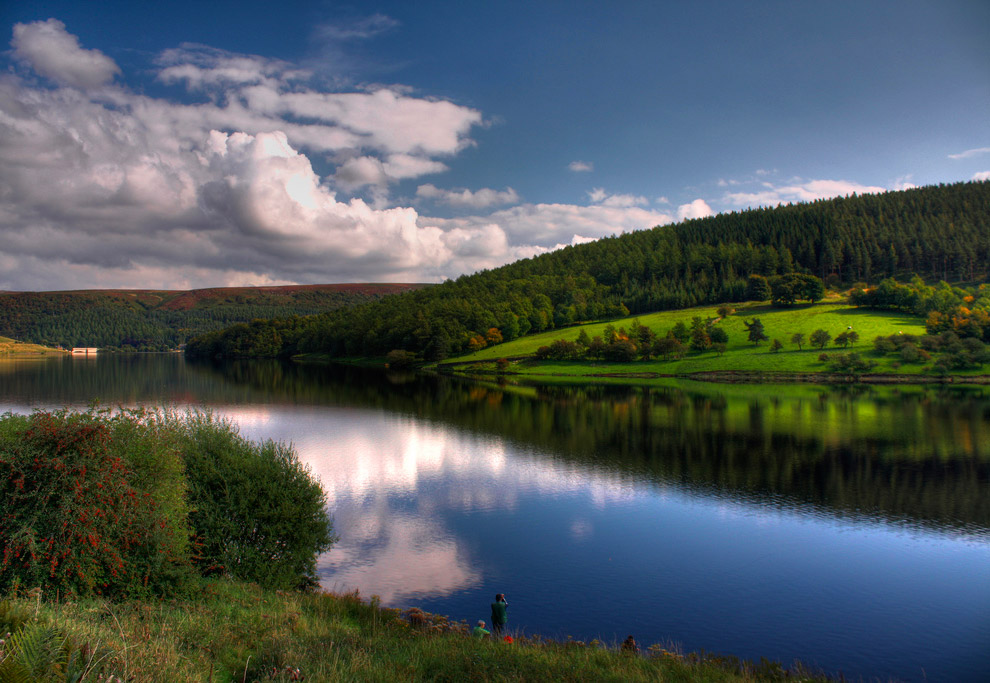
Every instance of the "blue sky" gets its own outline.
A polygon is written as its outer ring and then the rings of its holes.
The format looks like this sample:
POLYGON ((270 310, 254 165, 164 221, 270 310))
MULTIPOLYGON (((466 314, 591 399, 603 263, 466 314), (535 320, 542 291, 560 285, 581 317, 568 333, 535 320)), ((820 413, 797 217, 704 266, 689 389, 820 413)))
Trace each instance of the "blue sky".
POLYGON ((9 31, 0 79, 0 289, 127 287, 165 288, 358 281, 436 281, 603 236, 720 212, 848 194, 990 177, 990 3, 982 2, 491 2, 253 2, 85 3, 12 0, 0 7, 0 25, 9 31))

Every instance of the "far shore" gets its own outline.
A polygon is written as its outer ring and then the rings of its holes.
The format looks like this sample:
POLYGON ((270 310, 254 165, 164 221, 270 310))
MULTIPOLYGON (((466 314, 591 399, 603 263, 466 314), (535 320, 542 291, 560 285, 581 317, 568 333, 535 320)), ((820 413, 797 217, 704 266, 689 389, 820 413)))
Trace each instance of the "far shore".
POLYGON ((67 350, 48 347, 36 344, 21 342, 11 339, 0 337, 0 359, 11 358, 39 357, 49 355, 64 355, 69 353, 67 350))
MULTIPOLYGON (((622 380, 681 379, 703 382, 737 384, 862 384, 895 385, 957 384, 990 385, 990 374, 948 374, 944 375, 871 372, 860 373, 818 372, 777 372, 737 370, 698 371, 682 373, 664 373, 648 371, 608 372, 593 372, 594 364, 573 364, 574 372, 539 372, 538 364, 529 357, 506 358, 511 362, 526 362, 534 364, 525 372, 496 372, 494 362, 472 360, 452 361, 429 365, 419 365, 402 368, 412 371, 427 370, 449 375, 490 378, 495 377, 537 379, 541 377, 593 382, 600 379, 622 380)), ((357 366, 387 368, 384 358, 336 358, 323 354, 306 354, 293 357, 296 362, 337 363, 357 366)))
MULTIPOLYGON (((529 371, 524 374, 508 372, 501 375, 493 371, 484 371, 484 375, 512 376, 532 378, 545 377, 580 379, 685 379, 704 382, 752 384, 757 383, 780 384, 810 383, 815 384, 847 384, 851 383, 874 384, 972 384, 983 385, 990 384, 990 375, 933 375, 886 373, 865 373, 859 374, 828 372, 779 373, 738 370, 700 371, 685 373, 629 372, 612 372, 598 373, 592 372, 566 373, 529 371)), ((457 366, 478 366, 477 362, 439 364, 436 369, 442 373, 469 376, 479 374, 456 369, 457 366)))

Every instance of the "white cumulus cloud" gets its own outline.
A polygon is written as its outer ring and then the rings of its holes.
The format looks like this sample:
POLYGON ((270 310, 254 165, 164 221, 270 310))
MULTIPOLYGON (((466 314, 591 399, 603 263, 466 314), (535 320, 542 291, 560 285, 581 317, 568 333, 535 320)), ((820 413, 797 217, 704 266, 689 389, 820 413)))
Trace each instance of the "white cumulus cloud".
POLYGON ((877 186, 866 186, 858 183, 842 180, 809 180, 797 179, 786 185, 777 185, 767 182, 763 184, 761 189, 754 192, 744 192, 730 193, 725 196, 725 202, 737 207, 772 206, 791 203, 806 202, 855 194, 886 192, 886 188, 877 186))
POLYGON ((98 50, 87 50, 80 47, 77 37, 66 32, 64 23, 53 18, 45 21, 14 25, 12 45, 16 57, 30 65, 36 73, 64 85, 85 89, 98 87, 107 83, 120 73, 120 69, 114 61, 98 50))
POLYGON ((577 160, 572 162, 568 165, 569 170, 573 172, 588 172, 593 171, 593 163, 584 161, 577 160))
POLYGON ((972 178, 972 180, 977 181, 985 181, 990 180, 990 171, 985 171, 981 172, 977 172, 972 178))
POLYGON ((516 257, 520 258, 568 244, 577 243, 674 222, 674 218, 669 214, 652 211, 638 207, 615 207, 600 205, 584 206, 554 203, 550 204, 524 204, 499 210, 484 216, 461 217, 449 219, 421 218, 420 223, 434 224, 446 231, 453 229, 476 230, 485 225, 495 225, 506 234, 510 244, 514 245, 516 257))
POLYGON ((473 191, 467 189, 453 190, 447 190, 438 188, 432 184, 425 184, 417 187, 417 196, 455 207, 480 209, 498 205, 519 203, 519 197, 515 190, 510 187, 503 191, 499 191, 487 188, 473 191))
POLYGON ((592 203, 610 207, 627 208, 638 206, 645 206, 649 204, 649 200, 643 196, 628 194, 612 194, 607 192, 602 188, 595 188, 587 193, 589 198, 592 203))
POLYGON ((471 132, 484 121, 477 110, 396 86, 353 88, 347 91, 326 87, 297 65, 253 55, 237 55, 205 46, 182 45, 156 58, 158 80, 185 89, 181 96, 149 96, 113 80, 120 69, 100 52, 84 49, 59 21, 19 25, 10 55, 57 85, 43 84, 20 68, 0 72, 0 289, 63 289, 97 287, 186 288, 214 286, 365 281, 434 281, 504 264, 566 245, 672 222, 671 214, 648 210, 646 197, 594 191, 595 205, 521 204, 515 189, 443 189, 432 183, 419 185, 418 196, 471 213, 457 218, 429 218, 410 206, 395 206, 387 200, 393 183, 447 171, 448 160, 472 144, 471 132), (373 201, 353 194, 363 188, 373 201))
POLYGON ((712 209, 704 200, 699 198, 689 203, 678 206, 677 215, 679 220, 698 218, 702 218, 714 215, 715 212, 712 209))

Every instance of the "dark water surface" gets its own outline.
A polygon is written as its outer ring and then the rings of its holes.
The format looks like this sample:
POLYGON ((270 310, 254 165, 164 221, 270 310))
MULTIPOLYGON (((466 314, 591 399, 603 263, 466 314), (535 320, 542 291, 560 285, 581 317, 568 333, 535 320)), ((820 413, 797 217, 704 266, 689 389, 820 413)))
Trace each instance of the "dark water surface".
POLYGON ((641 644, 658 643, 789 663, 795 659, 851 678, 950 681, 990 681, 990 388, 836 388, 805 386, 726 386, 689 383, 641 386, 521 387, 333 368, 257 362, 217 366, 188 364, 175 354, 0 362, 0 412, 102 403, 207 406, 236 420, 245 436, 290 441, 327 489, 341 542, 318 563, 323 586, 379 595, 389 606, 415 606, 470 621, 485 618, 494 592, 508 594, 510 627, 521 631, 613 643, 632 633, 641 644))

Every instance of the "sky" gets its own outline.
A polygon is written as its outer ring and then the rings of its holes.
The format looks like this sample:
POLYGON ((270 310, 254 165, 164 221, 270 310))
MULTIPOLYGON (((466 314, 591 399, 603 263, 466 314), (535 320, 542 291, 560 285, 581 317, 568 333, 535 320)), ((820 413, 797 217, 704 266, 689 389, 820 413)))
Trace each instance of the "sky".
POLYGON ((436 282, 606 236, 746 208, 943 183, 990 179, 990 3, 980 0, 835 0, 828 2, 645 1, 361 2, 184 2, 5 0, 0 6, 0 143, 0 291, 117 288, 189 289, 202 287, 360 282, 436 282))

